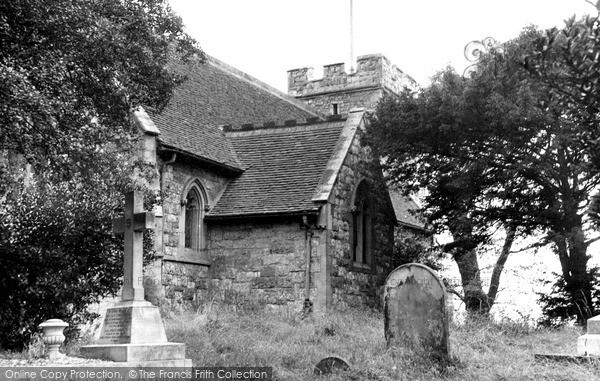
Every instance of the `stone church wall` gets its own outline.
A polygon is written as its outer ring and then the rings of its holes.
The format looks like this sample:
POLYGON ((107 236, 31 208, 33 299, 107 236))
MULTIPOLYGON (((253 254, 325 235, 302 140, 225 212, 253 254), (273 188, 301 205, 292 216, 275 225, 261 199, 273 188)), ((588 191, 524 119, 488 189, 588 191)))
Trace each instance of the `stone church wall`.
POLYGON ((160 220, 159 233, 155 237, 158 260, 150 270, 154 273, 154 280, 145 282, 147 287, 149 283, 160 283, 161 289, 156 291, 158 299, 169 308, 176 308, 194 305, 198 303, 200 295, 208 290, 209 282, 208 266, 204 264, 185 262, 177 259, 180 237, 180 226, 181 202, 185 185, 196 179, 200 180, 206 192, 209 207, 214 203, 227 185, 228 179, 205 169, 194 163, 188 163, 180 159, 173 164, 166 165, 161 161, 158 168, 162 168, 161 178, 163 193, 162 216, 160 220))
MULTIPOLYGON (((206 190, 209 206, 213 206, 228 182, 226 178, 191 164, 177 163, 165 167, 162 177, 163 186, 166 191, 163 206, 161 246, 158 250, 160 258, 155 265, 162 269, 159 283, 162 287, 161 302, 167 308, 197 307, 212 301, 222 302, 243 306, 274 306, 291 305, 300 309, 305 297, 306 253, 309 247, 307 234, 300 217, 250 220, 243 222, 231 222, 205 221, 207 234, 207 245, 202 254, 209 262, 195 263, 189 258, 178 258, 181 200, 185 184, 198 178, 206 190)), ((312 237, 312 262, 316 261, 317 237, 312 237)), ((318 266, 313 263, 312 272, 318 271, 318 266)), ((311 297, 316 293, 313 286, 311 297)))
MULTIPOLYGON (((209 272, 211 278, 209 290, 206 297, 237 305, 248 306, 292 306, 299 310, 305 298, 305 290, 304 286, 306 267, 306 255, 309 245, 306 230, 301 227, 301 218, 283 220, 273 219, 267 222, 255 221, 244 223, 211 224, 209 228, 210 242, 209 248, 212 259, 212 265, 209 272)), ((315 261, 316 244, 313 237, 311 262, 315 261)), ((317 266, 312 262, 311 267, 313 274, 317 266)))
MULTIPOLYGON (((323 244, 324 230, 315 230, 309 246, 309 237, 300 217, 276 218, 265 218, 242 221, 206 221, 207 233, 207 246, 203 253, 208 262, 198 263, 178 259, 181 200, 185 184, 199 178, 206 190, 209 206, 214 205, 227 183, 226 178, 194 165, 178 163, 166 166, 162 174, 163 189, 167 190, 163 203, 162 232, 160 236, 162 257, 158 262, 161 269, 162 302, 167 308, 198 307, 213 301, 251 307, 268 306, 288 306, 300 311, 305 297, 306 252, 311 247, 311 284, 310 297, 313 302, 317 299, 317 288, 327 287, 320 283, 321 259, 319 255, 319 244, 323 244)), ((388 197, 377 161, 373 159, 370 147, 365 147, 360 138, 363 132, 359 131, 342 166, 331 197, 331 230, 329 234, 330 277, 333 307, 376 305, 380 302, 380 289, 391 268, 391 250, 393 246, 393 227, 390 222, 388 197), (350 241, 352 194, 359 182, 365 179, 372 185, 373 199, 373 265, 371 269, 358 268, 353 264, 350 241)))
POLYGON ((179 243, 179 237, 180 233, 179 229, 180 223, 179 218, 182 206, 181 201, 185 196, 183 193, 185 185, 197 178, 200 181, 206 193, 208 200, 208 208, 212 207, 220 195, 224 190, 228 182, 227 178, 205 169, 200 165, 189 163, 183 163, 177 162, 172 165, 166 165, 162 175, 162 186, 164 198, 162 207, 163 207, 163 256, 176 256, 179 243))
POLYGON ((364 145, 360 138, 356 138, 353 143, 341 169, 338 179, 334 188, 332 214, 332 225, 330 254, 332 258, 332 271, 331 278, 333 294, 333 303, 334 307, 367 305, 372 306, 380 305, 381 289, 387 276, 392 269, 392 255, 394 228, 391 221, 389 200, 386 187, 381 176, 381 170, 372 155, 370 147, 364 145), (365 269, 356 267, 353 262, 351 249, 350 232, 352 221, 352 193, 362 179, 368 181, 372 188, 373 216, 372 269, 365 269))
POLYGON ((368 89, 370 90, 365 90, 350 92, 324 94, 313 97, 307 97, 302 100, 308 105, 313 107, 323 114, 328 115, 333 114, 333 104, 337 104, 337 114, 346 114, 355 108, 361 108, 367 106, 368 109, 374 109, 378 101, 382 98, 384 93, 382 89, 368 89))
MULTIPOLYGON (((208 230, 209 238, 208 254, 211 260, 210 266, 171 261, 163 261, 163 285, 165 289, 165 302, 170 308, 189 307, 197 307, 214 301, 249 308, 269 306, 290 306, 299 311, 305 298, 304 283, 305 279, 307 242, 306 231, 300 228, 300 221, 285 221, 278 223, 245 223, 209 224, 208 230)), ((317 270, 315 254, 312 255, 312 274, 317 270)), ((311 298, 314 298, 314 287, 311 291, 311 298)), ((313 254, 316 250, 316 244, 313 244, 313 254)))

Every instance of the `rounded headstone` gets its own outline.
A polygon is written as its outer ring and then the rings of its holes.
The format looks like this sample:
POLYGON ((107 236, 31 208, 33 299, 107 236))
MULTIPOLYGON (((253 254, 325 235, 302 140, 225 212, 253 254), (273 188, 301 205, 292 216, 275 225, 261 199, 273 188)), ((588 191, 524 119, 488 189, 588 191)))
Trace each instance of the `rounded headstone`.
POLYGON ((314 372, 315 375, 324 375, 333 373, 335 371, 346 371, 350 369, 349 364, 344 360, 340 358, 335 356, 331 356, 323 359, 319 361, 315 367, 314 372))
POLYGON ((384 287, 384 301, 385 335, 388 347, 401 347, 416 350, 423 350, 429 353, 445 357, 449 355, 448 339, 449 335, 448 325, 449 319, 446 304, 446 291, 444 286, 433 270, 422 264, 411 263, 398 267, 389 274, 384 287))

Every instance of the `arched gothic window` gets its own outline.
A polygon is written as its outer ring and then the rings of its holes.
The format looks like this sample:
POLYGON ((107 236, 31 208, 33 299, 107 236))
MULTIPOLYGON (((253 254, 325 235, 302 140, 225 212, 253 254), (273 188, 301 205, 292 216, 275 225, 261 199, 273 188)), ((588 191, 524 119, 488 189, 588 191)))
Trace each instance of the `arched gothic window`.
POLYGON ((205 240, 204 215, 206 203, 206 198, 201 185, 198 181, 194 181, 189 186, 185 187, 182 199, 182 213, 181 220, 183 223, 180 231, 182 234, 180 245, 182 245, 184 250, 192 250, 197 251, 205 248, 205 240))
POLYGON ((358 265, 371 265, 372 261, 372 209, 369 188, 366 181, 361 181, 354 193, 354 199, 352 207, 352 221, 351 250, 354 263, 358 265))
POLYGON ((200 240, 200 226, 201 222, 199 218, 200 216, 200 209, 202 205, 201 199, 195 187, 192 187, 188 193, 186 198, 185 211, 185 248, 198 249, 200 240))

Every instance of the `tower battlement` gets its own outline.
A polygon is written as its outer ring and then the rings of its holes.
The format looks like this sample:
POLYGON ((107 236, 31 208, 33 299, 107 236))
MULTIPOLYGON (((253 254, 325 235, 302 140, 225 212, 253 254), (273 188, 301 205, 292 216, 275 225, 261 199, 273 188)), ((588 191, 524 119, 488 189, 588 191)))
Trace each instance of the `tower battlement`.
POLYGON ((368 109, 373 109, 380 98, 386 93, 399 94, 405 87, 414 88, 418 85, 411 77, 394 65, 382 54, 372 54, 358 57, 355 72, 346 73, 345 63, 336 63, 323 66, 323 78, 314 78, 314 69, 310 67, 299 68, 288 71, 288 94, 302 100, 326 114, 337 113, 346 113, 354 107, 364 107, 368 109))
POLYGON ((400 93, 405 86, 411 88, 417 85, 412 78, 403 72, 395 65, 391 64, 389 60, 383 54, 372 54, 358 57, 356 71, 349 73, 345 72, 345 63, 336 63, 323 66, 323 78, 314 78, 314 68, 308 67, 288 70, 288 94, 295 97, 311 96, 324 93, 353 90, 374 87, 382 87, 393 93, 400 93))

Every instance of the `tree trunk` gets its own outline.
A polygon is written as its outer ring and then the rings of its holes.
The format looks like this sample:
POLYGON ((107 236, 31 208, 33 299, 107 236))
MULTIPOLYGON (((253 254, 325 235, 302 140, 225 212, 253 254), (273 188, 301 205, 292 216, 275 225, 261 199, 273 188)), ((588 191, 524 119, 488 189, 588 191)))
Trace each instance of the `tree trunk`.
MULTIPOLYGON (((468 248, 458 246, 454 256, 455 262, 457 263, 460 274, 464 294, 463 299, 467 313, 469 317, 487 317, 495 301, 499 287, 501 275, 513 244, 516 232, 516 227, 507 226, 507 234, 501 252, 494 266, 491 278, 489 290, 487 294, 483 291, 478 260, 476 251, 476 247, 470 247, 467 245, 468 248)), ((462 237, 463 241, 469 241, 462 237)))
POLYGON ((486 294, 483 290, 480 275, 480 271, 475 247, 474 249, 465 250, 455 253, 454 257, 459 269, 464 295, 463 299, 468 316, 472 317, 479 316, 487 316, 491 308, 486 294))
POLYGON ((580 227, 574 227, 567 235, 556 234, 553 240, 556 246, 558 254, 561 264, 562 274, 566 284, 566 291, 570 297, 577 314, 577 322, 582 325, 586 323, 587 319, 593 317, 595 312, 592 300, 592 289, 593 281, 591 276, 587 269, 587 263, 589 259, 587 255, 587 248, 583 231, 580 227))
POLYGON ((491 308, 495 301, 499 287, 501 274, 503 270, 513 244, 516 232, 516 228, 512 226, 506 226, 506 237, 503 245, 502 250, 497 260, 492 273, 489 290, 488 291, 488 302, 491 308))

